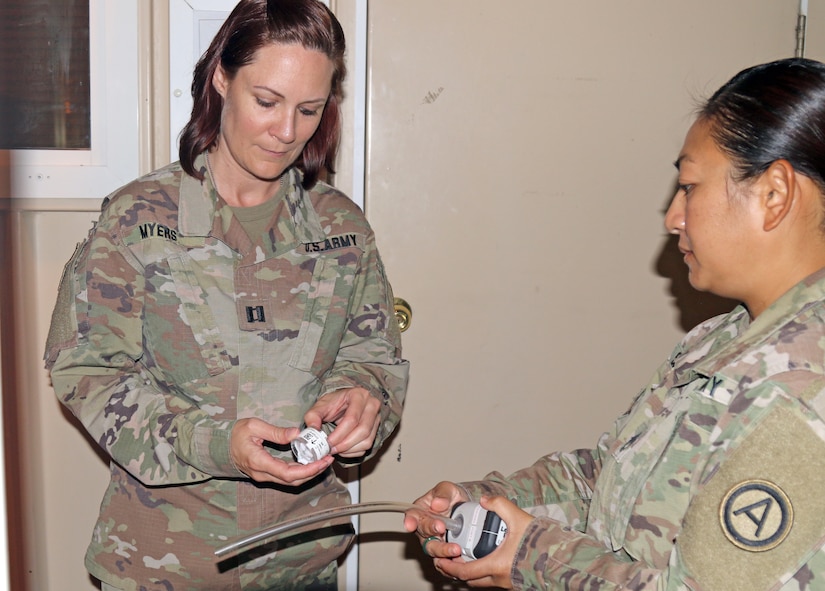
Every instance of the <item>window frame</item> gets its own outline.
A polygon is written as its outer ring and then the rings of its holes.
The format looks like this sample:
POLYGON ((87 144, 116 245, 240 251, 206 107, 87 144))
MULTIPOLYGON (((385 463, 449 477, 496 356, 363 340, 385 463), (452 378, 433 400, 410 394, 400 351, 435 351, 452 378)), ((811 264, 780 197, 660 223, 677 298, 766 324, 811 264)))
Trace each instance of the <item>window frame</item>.
POLYGON ((206 49, 220 26, 239 0, 169 0, 169 28, 170 58, 169 62, 170 114, 170 154, 173 161, 178 159, 178 136, 190 117, 192 106, 191 88, 193 68, 199 57, 206 49))
POLYGON ((138 13, 138 0, 90 0, 90 84, 91 148, 87 150, 69 149, 52 149, 10 150, 11 194, 12 198, 100 198, 136 177, 139 170, 138 13))

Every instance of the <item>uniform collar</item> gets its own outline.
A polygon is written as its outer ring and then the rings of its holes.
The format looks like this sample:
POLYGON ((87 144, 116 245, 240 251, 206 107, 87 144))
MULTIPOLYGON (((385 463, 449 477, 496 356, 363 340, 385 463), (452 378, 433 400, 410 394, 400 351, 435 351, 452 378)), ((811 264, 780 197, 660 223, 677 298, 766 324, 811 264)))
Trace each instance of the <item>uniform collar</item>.
POLYGON ((735 363, 765 342, 775 338, 776 333, 796 318, 806 315, 812 308, 821 307, 825 298, 825 267, 807 277, 785 293, 755 319, 751 321, 744 306, 737 306, 720 325, 702 340, 706 342, 720 338, 720 331, 730 331, 733 338, 728 345, 710 353, 694 367, 697 372, 706 376, 712 375, 735 363))
MULTIPOLYGON (((229 208, 218 195, 206 163, 205 154, 201 154, 194 160, 194 168, 203 175, 203 181, 184 173, 181 180, 180 191, 178 228, 182 236, 208 236, 212 230, 216 214, 220 214, 223 219, 229 215, 229 208)), ((284 174, 283 181, 287 188, 284 198, 291 218, 293 231, 296 241, 303 243, 317 242, 324 239, 325 235, 321 221, 313 205, 308 192, 301 187, 302 175, 300 171, 293 167, 284 174)))
POLYGON ((178 229, 182 236, 207 236, 211 231, 215 212, 217 208, 218 196, 206 165, 205 155, 201 154, 194 160, 194 168, 204 176, 202 181, 185 173, 182 176, 180 187, 179 210, 178 229))

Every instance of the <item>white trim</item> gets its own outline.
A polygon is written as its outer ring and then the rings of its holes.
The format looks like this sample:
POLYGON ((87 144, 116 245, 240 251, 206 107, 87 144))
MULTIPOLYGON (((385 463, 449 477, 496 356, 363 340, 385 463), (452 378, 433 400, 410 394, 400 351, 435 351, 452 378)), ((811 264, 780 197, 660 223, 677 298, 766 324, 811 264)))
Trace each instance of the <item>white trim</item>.
POLYGON ((90 0, 90 52, 91 150, 11 150, 11 196, 17 198, 70 198, 101 197, 136 177, 139 169, 138 104, 138 19, 137 0, 90 0))
MULTIPOLYGON (((365 204, 365 181, 366 165, 365 161, 366 147, 366 131, 367 63, 368 4, 368 0, 356 0, 355 40, 348 40, 348 45, 354 56, 354 67, 352 72, 354 87, 350 113, 353 123, 352 156, 352 185, 349 195, 351 199, 363 209, 365 204)), ((357 537, 360 532, 360 520, 357 514, 351 518, 356 536, 356 540, 345 560, 346 570, 345 591, 357 591, 359 587, 359 548, 357 537)), ((359 475, 347 484, 353 503, 360 503, 360 470, 356 469, 359 475)))
POLYGON ((356 0, 356 12, 355 39, 350 44, 354 52, 354 70, 351 74, 354 78, 354 95, 352 99, 353 134, 353 158, 351 198, 363 209, 365 205, 366 141, 367 89, 367 64, 368 0, 356 0))
POLYGON ((190 117, 192 106, 191 86, 193 69, 198 59, 208 46, 220 26, 237 3, 237 0, 169 0, 169 44, 170 52, 169 73, 170 155, 172 161, 178 160, 178 136, 190 117))

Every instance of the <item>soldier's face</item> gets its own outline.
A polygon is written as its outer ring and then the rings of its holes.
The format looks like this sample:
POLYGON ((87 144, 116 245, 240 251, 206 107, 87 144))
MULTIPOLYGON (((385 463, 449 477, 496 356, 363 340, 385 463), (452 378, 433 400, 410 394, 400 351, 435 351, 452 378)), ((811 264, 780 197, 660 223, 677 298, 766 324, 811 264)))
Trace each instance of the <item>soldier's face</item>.
POLYGON ((758 251, 754 240, 761 226, 756 199, 748 199, 747 187, 733 180, 730 160, 718 147, 710 135, 708 125, 701 120, 693 125, 688 133, 677 163, 679 174, 679 188, 665 216, 665 224, 668 231, 679 236, 679 248, 689 269, 689 281, 694 288, 746 302, 753 283, 754 257, 758 251))
POLYGON ((306 49, 299 44, 273 44, 259 49, 253 62, 241 68, 231 80, 219 66, 213 77, 213 85, 224 100, 217 156, 239 167, 244 172, 258 179, 269 181, 276 179, 295 162, 319 125, 330 91, 334 65, 323 53, 306 49))

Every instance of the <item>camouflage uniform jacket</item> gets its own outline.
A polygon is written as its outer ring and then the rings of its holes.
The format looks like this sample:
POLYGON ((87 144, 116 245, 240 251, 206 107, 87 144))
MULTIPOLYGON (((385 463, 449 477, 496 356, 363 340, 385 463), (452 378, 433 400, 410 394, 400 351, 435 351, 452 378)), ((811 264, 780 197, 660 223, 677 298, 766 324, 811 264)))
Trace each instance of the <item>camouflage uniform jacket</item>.
POLYGON ((462 484, 473 499, 485 494, 502 494, 536 515, 521 541, 512 566, 512 581, 516 589, 612 590, 797 591, 825 590, 825 501, 821 500, 825 483, 825 269, 796 285, 752 322, 743 306, 699 325, 684 338, 623 416, 601 437, 595 449, 546 455, 531 466, 506 477, 494 472, 481 481, 462 484))
MULTIPOLYGON (((299 489, 255 484, 234 467, 229 454, 229 437, 236 418, 258 417, 278 426, 302 426, 302 416, 320 396, 337 389, 362 386, 383 402, 374 454, 400 421, 409 365, 400 356, 400 337, 392 306, 392 296, 371 230, 357 205, 333 188, 320 182, 310 192, 301 189, 299 171, 288 171, 275 198, 280 201, 267 234, 250 238, 213 187, 202 156, 195 163, 206 176, 203 182, 184 174, 178 164, 169 165, 118 190, 104 201, 100 219, 65 267, 44 358, 57 394, 111 458, 111 479, 86 557, 88 571, 120 589, 172 590, 302 589, 345 550, 351 537, 316 534, 311 543, 285 545, 276 552, 219 572, 213 553, 228 540, 304 513, 350 502, 347 490, 331 471, 299 489)), ((270 450, 277 457, 294 462, 287 447, 270 450)))

